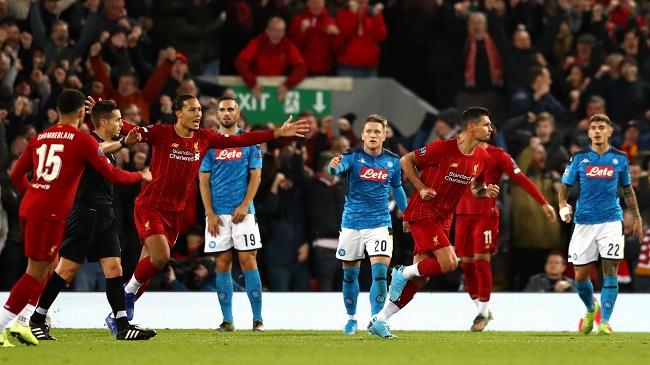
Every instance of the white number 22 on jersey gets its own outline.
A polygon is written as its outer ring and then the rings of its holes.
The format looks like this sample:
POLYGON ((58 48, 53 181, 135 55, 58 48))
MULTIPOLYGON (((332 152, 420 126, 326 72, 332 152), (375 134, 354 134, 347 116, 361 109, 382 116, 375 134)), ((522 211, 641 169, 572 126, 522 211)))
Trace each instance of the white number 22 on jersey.
POLYGON ((62 158, 56 154, 64 151, 64 145, 60 144, 54 144, 50 145, 44 144, 35 150, 38 156, 38 165, 36 171, 36 175, 37 179, 43 178, 46 182, 50 182, 56 179, 60 173, 62 162, 62 158))

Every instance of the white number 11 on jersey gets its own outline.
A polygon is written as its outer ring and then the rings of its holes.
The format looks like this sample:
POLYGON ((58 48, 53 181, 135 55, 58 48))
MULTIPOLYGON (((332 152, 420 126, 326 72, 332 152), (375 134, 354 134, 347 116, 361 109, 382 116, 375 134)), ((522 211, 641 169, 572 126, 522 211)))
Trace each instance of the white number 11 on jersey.
POLYGON ((48 145, 44 144, 35 150, 38 156, 38 165, 36 171, 37 180, 41 178, 47 182, 50 182, 56 179, 59 175, 61 169, 62 161, 61 157, 56 154, 64 151, 64 145, 60 144, 56 144, 48 145))

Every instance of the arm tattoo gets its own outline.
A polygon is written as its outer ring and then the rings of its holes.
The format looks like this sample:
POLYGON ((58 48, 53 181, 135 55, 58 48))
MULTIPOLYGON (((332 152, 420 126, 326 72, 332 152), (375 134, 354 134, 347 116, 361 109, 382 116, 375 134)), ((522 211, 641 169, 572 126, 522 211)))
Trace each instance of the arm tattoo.
POLYGON ((558 192, 558 200, 560 204, 565 203, 566 205, 568 198, 568 194, 569 188, 568 186, 564 184, 560 184, 558 192))
POLYGON ((623 197, 628 210, 633 214, 635 218, 639 218, 640 217, 640 213, 638 207, 637 199, 636 198, 635 193, 631 185, 626 187, 622 188, 623 192, 623 197))

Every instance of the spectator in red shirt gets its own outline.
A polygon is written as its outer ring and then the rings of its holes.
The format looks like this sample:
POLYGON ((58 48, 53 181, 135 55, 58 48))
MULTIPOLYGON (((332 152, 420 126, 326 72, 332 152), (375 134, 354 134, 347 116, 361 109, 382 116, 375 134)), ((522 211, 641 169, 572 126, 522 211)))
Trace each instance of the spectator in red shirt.
POLYGON ((382 3, 378 3, 371 7, 368 4, 368 0, 349 1, 349 8, 339 10, 336 19, 340 32, 342 44, 342 51, 338 56, 338 75, 342 76, 363 77, 372 77, 377 75, 377 69, 380 59, 380 52, 379 43, 383 41, 387 35, 386 27, 382 13, 384 7, 382 3))
POLYGON ((151 105, 158 100, 161 90, 170 74, 173 65, 176 60, 176 50, 170 47, 164 50, 166 57, 147 81, 142 90, 139 88, 137 76, 133 73, 123 73, 118 76, 118 82, 117 89, 112 83, 109 72, 100 55, 101 48, 101 44, 97 42, 92 45, 89 52, 90 63, 95 79, 103 84, 104 97, 114 99, 118 105, 122 108, 130 104, 136 104, 140 111, 143 120, 147 122, 152 122, 149 117, 149 110, 151 105))
POLYGON ((300 52, 293 42, 285 38, 286 22, 278 17, 273 17, 269 20, 265 32, 252 39, 244 49, 240 52, 235 61, 235 67, 257 100, 261 97, 262 87, 257 81, 257 76, 282 76, 286 74, 290 65, 292 70, 284 83, 278 87, 277 94, 279 101, 284 100, 288 91, 300 83, 306 74, 306 67, 305 62, 300 52))
POLYGON ((289 37, 298 47, 304 56, 307 66, 307 72, 311 75, 326 75, 331 73, 334 60, 336 36, 340 33, 334 18, 330 16, 325 6, 325 0, 307 0, 307 5, 301 14, 296 15, 293 19, 289 31, 289 37))

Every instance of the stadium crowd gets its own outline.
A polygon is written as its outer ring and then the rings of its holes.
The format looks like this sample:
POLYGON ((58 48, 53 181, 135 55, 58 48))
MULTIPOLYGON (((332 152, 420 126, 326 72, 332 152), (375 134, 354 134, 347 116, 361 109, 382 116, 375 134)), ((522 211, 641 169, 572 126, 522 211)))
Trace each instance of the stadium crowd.
MULTIPOLYGON (((0 0, 0 180, 2 203, 0 218, 0 291, 8 290, 24 270, 21 230, 18 215, 20 196, 7 178, 30 137, 56 122, 55 100, 64 88, 76 88, 95 98, 115 99, 125 119, 134 124, 173 123, 172 99, 183 92, 198 96, 204 108, 203 127, 217 129, 216 99, 232 90, 202 81, 196 77, 239 74, 255 96, 262 90, 255 77, 287 75, 286 81, 277 91, 281 99, 306 76, 321 75, 364 77, 383 76, 395 78, 441 111, 426 115, 416 133, 408 137, 399 131, 399 121, 391 122, 385 147, 401 156, 434 138, 451 139, 458 134, 459 111, 472 104, 490 108, 498 133, 493 143, 507 150, 550 203, 557 207, 559 179, 572 153, 588 145, 586 118, 599 113, 607 113, 615 124, 614 146, 624 151, 629 158, 633 184, 644 221, 650 220, 650 40, 650 4, 625 0, 496 0, 474 1, 422 0, 351 1, 343 0, 42 0, 0 0)), ((258 257, 265 288, 272 291, 339 291, 342 271, 335 254, 347 181, 330 174, 326 168, 331 158, 359 145, 354 113, 318 118, 306 110, 299 116, 307 119, 313 128, 307 138, 264 145, 262 180, 255 202, 264 247, 258 257)), ((547 221, 535 201, 520 188, 504 181, 500 202, 502 210, 502 241, 493 262, 495 290, 571 291, 571 269, 564 258, 570 235, 570 224, 547 221)), ((159 290, 215 290, 215 261, 204 254, 204 213, 197 185, 183 220, 183 234, 172 254, 174 260, 150 287, 159 290)), ((650 229, 641 243, 633 236, 626 215, 626 259, 619 272, 619 282, 629 291, 650 291, 650 229)), ((124 277, 130 277, 141 253, 132 215, 139 186, 117 186, 115 203, 123 255, 124 277)), ((410 235, 401 230, 401 212, 394 207, 394 263, 409 264, 413 245, 410 235)), ((119 167, 138 172, 148 165, 151 151, 145 143, 117 153, 119 167)), ((70 290, 103 290, 103 276, 98 264, 85 264, 70 290)), ((458 291, 462 283, 460 269, 428 284, 431 290, 458 291)), ((365 262, 359 275, 362 291, 370 287, 370 266, 365 262)), ((242 117, 241 129, 272 128, 266 125, 248 125, 242 117)), ((241 286, 242 278, 235 269, 233 277, 241 286)))

